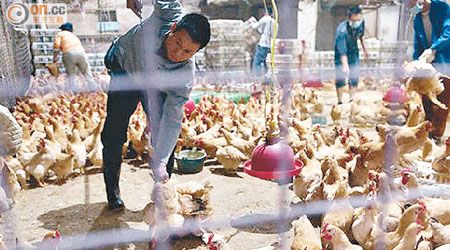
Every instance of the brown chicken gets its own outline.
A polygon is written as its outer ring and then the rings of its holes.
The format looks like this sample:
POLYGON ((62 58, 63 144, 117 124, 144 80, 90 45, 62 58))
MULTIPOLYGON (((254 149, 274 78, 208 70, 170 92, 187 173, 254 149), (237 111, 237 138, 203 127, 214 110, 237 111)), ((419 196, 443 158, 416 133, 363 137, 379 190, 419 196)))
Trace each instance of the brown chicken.
POLYGON ((2 176, 1 185, 4 188, 7 195, 10 199, 12 199, 13 203, 15 203, 15 201, 14 197, 17 195, 21 188, 16 175, 15 171, 7 165, 2 163, 1 164, 3 165, 1 173, 2 176))
POLYGON ((445 146, 446 146, 445 150, 441 155, 437 156, 435 160, 433 161, 432 166, 433 170, 434 170, 439 173, 450 176, 450 136, 445 142, 445 146))
POLYGON ((433 158, 433 153, 435 153, 438 148, 438 147, 432 139, 428 138, 424 143, 424 146, 422 150, 421 160, 426 161, 430 161, 430 158, 433 158))
POLYGON ((360 246, 352 244, 343 231, 337 227, 332 225, 326 224, 322 227, 321 231, 321 235, 323 239, 330 242, 333 247, 332 249, 337 250, 362 250, 364 249, 360 246))
POLYGON ((306 250, 304 249, 313 250, 321 250, 322 248, 321 240, 319 234, 313 226, 305 214, 297 220, 292 222, 294 229, 294 238, 291 246, 291 250, 306 250))
POLYGON ((360 245, 364 245, 364 244, 371 233, 373 225, 375 222, 375 218, 378 212, 377 208, 374 206, 369 206, 369 202, 373 202, 376 200, 376 196, 375 192, 370 192, 367 198, 366 203, 367 207, 357 209, 355 212, 355 217, 351 227, 352 231, 353 237, 360 245))
POLYGON ((344 205, 339 205, 333 204, 329 207, 330 212, 328 212, 322 216, 322 226, 327 224, 335 226, 338 228, 351 240, 354 238, 351 231, 352 223, 354 219, 354 208, 348 203, 344 205))
POLYGON ((438 220, 432 217, 429 220, 429 224, 432 230, 432 240, 434 243, 436 247, 438 247, 442 245, 450 244, 450 226, 445 226, 441 224, 438 220))
POLYGON ((41 246, 40 245, 40 249, 57 250, 58 248, 59 243, 61 239, 61 235, 56 229, 56 231, 48 233, 45 235, 41 246))
POLYGON ((349 185, 352 187, 358 186, 362 186, 367 183, 368 179, 368 170, 365 166, 363 161, 361 155, 356 155, 355 158, 355 164, 349 168, 349 185))
POLYGON ((160 183, 156 183, 152 194, 152 201, 144 209, 144 221, 148 224, 152 225, 167 224, 174 227, 183 227, 184 218, 188 218, 197 216, 202 217, 207 217, 211 215, 212 209, 210 205, 210 193, 213 187, 208 184, 210 183, 201 184, 194 182, 188 182, 178 183, 175 178, 172 177, 168 182, 163 184, 160 183))
POLYGON ((450 223, 450 200, 448 199, 434 198, 426 198, 422 200, 426 207, 429 212, 430 217, 434 218, 444 225, 449 225, 450 223))
POLYGON ((334 123, 337 124, 338 122, 341 118, 342 114, 341 105, 333 105, 331 111, 331 117, 334 123))
POLYGON ((68 146, 68 150, 67 152, 72 155, 73 159, 73 167, 75 170, 78 169, 84 171, 85 166, 86 164, 87 154, 85 145, 82 142, 80 134, 78 130, 74 128, 71 138, 70 143, 68 146))
POLYGON ((225 172, 227 174, 235 174, 239 166, 244 160, 248 159, 243 153, 236 148, 232 146, 227 146, 223 147, 219 147, 216 153, 217 160, 224 166, 225 172))
POLYGON ((385 141, 381 142, 371 142, 363 144, 358 147, 352 147, 351 150, 353 153, 361 155, 361 160, 367 168, 372 169, 378 169, 384 167, 384 164, 386 164, 386 153, 388 149, 391 154, 392 159, 394 164, 397 160, 399 155, 397 146, 393 135, 388 134, 385 141))
POLYGON ((425 115, 421 104, 418 104, 412 111, 409 116, 405 125, 405 126, 410 127, 415 127, 425 119, 425 115))
POLYGON ((144 133, 145 127, 141 123, 139 119, 136 119, 133 123, 129 128, 129 138, 131 145, 133 149, 137 154, 136 159, 140 161, 141 160, 143 160, 142 156, 146 148, 149 143, 149 137, 144 133))
POLYGON ((4 160, 5 160, 5 164, 9 167, 15 172, 17 179, 18 183, 19 182, 23 189, 26 189, 27 187, 26 181, 27 177, 26 172, 25 172, 22 164, 17 158, 10 156, 6 156, 4 160))
POLYGON ((71 154, 59 153, 56 160, 54 165, 51 166, 52 171, 53 171, 58 178, 58 179, 60 183, 64 183, 67 179, 73 172, 74 168, 73 167, 74 160, 72 155, 71 154))
POLYGON ((407 89, 410 91, 415 91, 420 94, 425 95, 435 104, 443 109, 447 109, 446 105, 442 103, 437 99, 437 95, 444 91, 444 86, 441 80, 439 79, 440 75, 434 67, 430 64, 422 60, 417 60, 409 63, 405 63, 404 68, 405 74, 407 78, 406 83, 407 89))
POLYGON ((56 162, 56 156, 46 144, 44 139, 42 139, 37 153, 26 166, 25 169, 29 174, 35 178, 37 182, 36 184, 41 187, 44 186, 44 178, 47 173, 48 169, 56 162))
POLYGON ((322 179, 323 174, 321 169, 321 165, 319 161, 315 158, 309 159, 304 150, 299 152, 300 156, 300 160, 305 164, 303 168, 299 175, 294 177, 293 183, 294 189, 295 194, 301 199, 306 199, 308 195, 310 196, 315 193, 312 189, 318 189, 320 192, 318 199, 321 199, 322 197, 323 184, 322 179))
POLYGON ((414 127, 408 128, 409 127, 404 127, 395 134, 395 139, 398 146, 399 152, 401 156, 407 153, 410 153, 419 149, 422 149, 426 140, 428 139, 428 135, 431 130, 432 126, 431 122, 425 121, 414 127))
POLYGON ((394 247, 393 250, 409 250, 413 249, 416 245, 416 235, 418 235, 423 228, 422 226, 416 223, 411 223, 406 229, 404 234, 397 246, 394 247))
POLYGON ((364 249, 372 250, 376 249, 376 245, 383 242, 384 248, 390 250, 397 246, 403 237, 408 226, 413 223, 418 222, 425 226, 426 216, 427 216, 426 207, 422 204, 416 204, 411 206, 405 210, 401 217, 397 228, 395 231, 386 233, 381 228, 381 216, 379 216, 377 222, 375 223, 371 233, 370 238, 366 240, 365 244, 363 245, 364 249))
POLYGON ((252 157, 252 153, 254 149, 257 145, 263 135, 261 135, 257 137, 251 138, 248 141, 240 138, 225 130, 226 129, 221 129, 221 134, 222 132, 224 136, 227 141, 228 144, 233 146, 243 153, 246 157, 246 158, 250 159, 252 157))
POLYGON ((215 138, 205 137, 206 138, 201 138, 193 140, 193 145, 200 148, 204 150, 210 158, 212 158, 216 157, 216 154, 219 147, 223 147, 229 145, 224 137, 219 138, 215 138))
MULTIPOLYGON (((344 198, 348 197, 349 188, 348 183, 348 172, 344 169, 338 166, 334 159, 327 158, 322 162, 322 166, 327 164, 329 167, 325 172, 323 180, 324 184, 323 192, 324 194, 324 198, 328 200, 333 200, 337 198, 344 198)), ((321 170, 324 171, 324 169, 321 170)))

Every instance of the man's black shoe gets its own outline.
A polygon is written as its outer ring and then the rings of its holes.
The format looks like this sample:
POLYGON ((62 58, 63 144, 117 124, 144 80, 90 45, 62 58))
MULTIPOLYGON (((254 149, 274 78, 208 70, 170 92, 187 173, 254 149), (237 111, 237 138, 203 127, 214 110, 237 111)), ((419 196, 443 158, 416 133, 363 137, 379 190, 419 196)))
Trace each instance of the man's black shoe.
POLYGON ((115 201, 110 203, 109 201, 108 204, 108 210, 114 212, 120 212, 124 211, 125 207, 124 203, 120 198, 115 201))

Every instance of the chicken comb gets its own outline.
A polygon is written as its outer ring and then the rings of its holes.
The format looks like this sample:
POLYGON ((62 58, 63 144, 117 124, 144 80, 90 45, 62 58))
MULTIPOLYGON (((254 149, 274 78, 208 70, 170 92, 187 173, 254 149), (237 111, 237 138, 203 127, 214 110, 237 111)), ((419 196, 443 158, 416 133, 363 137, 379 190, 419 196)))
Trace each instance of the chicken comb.
POLYGON ((55 230, 55 235, 58 239, 59 237, 60 239, 61 235, 58 230, 55 230))
POLYGON ((348 152, 347 154, 348 156, 346 160, 346 162, 349 162, 353 160, 354 158, 354 153, 352 152, 348 152))
POLYGON ((449 136, 445 142, 446 146, 450 146, 450 138, 449 136))
POLYGON ((433 127, 432 123, 428 121, 426 121, 425 125, 425 129, 427 132, 431 132, 431 130, 433 127))
POLYGON ((325 233, 329 224, 327 222, 323 227, 321 231, 321 233, 325 233))
POLYGON ((421 219, 417 219, 416 222, 418 225, 423 225, 423 223, 421 219))
POLYGON ((428 209, 427 208, 424 202, 422 201, 418 201, 419 206, 420 204, 424 209, 428 209))

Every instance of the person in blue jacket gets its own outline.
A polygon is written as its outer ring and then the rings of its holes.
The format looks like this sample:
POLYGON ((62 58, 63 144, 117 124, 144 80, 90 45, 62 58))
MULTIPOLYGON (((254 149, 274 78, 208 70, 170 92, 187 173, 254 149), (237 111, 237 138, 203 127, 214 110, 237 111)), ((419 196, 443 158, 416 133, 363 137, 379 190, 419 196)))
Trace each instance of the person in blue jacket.
POLYGON ((364 22, 362 14, 362 10, 358 7, 354 7, 349 10, 348 19, 342 22, 338 27, 336 32, 335 49, 335 81, 338 100, 338 104, 342 104, 343 88, 346 83, 346 79, 348 79, 350 97, 350 101, 353 100, 359 77, 359 51, 357 41, 360 40, 366 59, 368 56, 364 39, 364 22))
MULTIPOLYGON (((415 14, 414 23, 414 50, 413 59, 417 60, 421 59, 433 64, 439 72, 445 75, 450 75, 450 68, 447 63, 450 63, 450 5, 444 0, 410 0, 411 13, 415 14)), ((433 126, 430 136, 439 142, 445 130, 448 110, 441 109, 433 103, 424 95, 422 98, 426 119, 432 122, 433 126)), ((445 89, 438 97, 441 102, 449 106, 450 96, 450 82, 445 77, 443 81, 445 89)))
POLYGON ((418 0, 412 1, 414 5, 412 10, 416 15, 414 19, 414 51, 413 58, 414 60, 423 59, 437 67, 440 72, 444 74, 449 74, 447 65, 450 61, 450 7, 446 1, 442 0, 418 0))

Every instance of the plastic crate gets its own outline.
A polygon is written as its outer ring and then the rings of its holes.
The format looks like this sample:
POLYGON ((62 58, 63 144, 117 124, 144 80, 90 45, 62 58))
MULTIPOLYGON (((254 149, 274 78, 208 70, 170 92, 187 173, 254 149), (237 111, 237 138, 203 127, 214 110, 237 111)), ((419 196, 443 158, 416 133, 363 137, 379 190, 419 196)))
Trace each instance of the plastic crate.
POLYGON ((35 48, 36 50, 39 49, 48 48, 46 49, 51 48, 53 49, 54 45, 52 42, 34 42, 32 43, 32 47, 33 51, 35 48))
POLYGON ((56 36, 56 34, 61 30, 57 29, 31 29, 30 31, 30 35, 33 36, 56 36))

